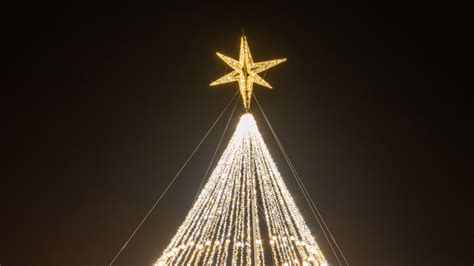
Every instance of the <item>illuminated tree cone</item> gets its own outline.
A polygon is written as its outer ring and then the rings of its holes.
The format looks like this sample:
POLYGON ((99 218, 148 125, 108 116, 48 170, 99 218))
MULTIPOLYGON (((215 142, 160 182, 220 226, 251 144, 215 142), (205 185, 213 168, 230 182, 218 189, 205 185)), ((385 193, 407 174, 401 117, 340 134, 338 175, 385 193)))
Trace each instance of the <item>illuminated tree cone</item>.
POLYGON ((272 264, 277 265, 327 265, 325 259, 288 190, 269 153, 252 115, 247 113, 242 116, 235 132, 206 185, 181 226, 155 265, 211 264, 254 265, 272 264), (258 215, 259 207, 264 219, 259 219, 258 215), (264 251, 270 254, 264 257, 264 251), (261 232, 261 227, 266 229, 261 232))

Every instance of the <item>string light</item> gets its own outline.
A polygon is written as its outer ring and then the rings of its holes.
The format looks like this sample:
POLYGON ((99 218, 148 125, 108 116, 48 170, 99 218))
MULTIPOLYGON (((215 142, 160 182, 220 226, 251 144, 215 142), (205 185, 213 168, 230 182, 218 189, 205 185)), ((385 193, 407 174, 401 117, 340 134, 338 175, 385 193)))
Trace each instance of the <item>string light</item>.
POLYGON ((259 131, 252 115, 248 113, 242 116, 235 132, 212 174, 184 221, 155 265, 198 264, 215 264, 224 265, 230 263, 234 264, 265 265, 264 249, 271 253, 272 263, 280 265, 327 265, 325 258, 312 235, 274 163, 259 131), (263 238, 260 229, 261 225, 267 227, 268 238, 263 238), (262 206, 263 223, 259 220, 257 204, 262 206))

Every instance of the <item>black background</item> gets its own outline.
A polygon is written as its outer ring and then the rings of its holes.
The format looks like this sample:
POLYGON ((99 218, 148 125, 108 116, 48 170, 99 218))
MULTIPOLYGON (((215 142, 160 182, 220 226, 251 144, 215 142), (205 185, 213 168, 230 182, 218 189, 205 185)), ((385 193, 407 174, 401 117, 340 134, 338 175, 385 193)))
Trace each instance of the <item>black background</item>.
MULTIPOLYGON (((463 29, 461 7, 398 5, 368 7, 337 4, 332 6, 295 4, 220 2, 210 4, 177 2, 174 8, 158 3, 143 5, 131 1, 127 4, 56 4, 41 2, 3 9, 3 62, 7 68, 6 83, 1 87, 2 129, 1 212, 0 265, 107 265, 201 138, 236 90, 236 84, 210 88, 208 83, 225 73, 225 65, 214 55, 217 50, 236 59, 243 26, 255 61, 287 57, 287 62, 268 71, 266 78, 275 88, 270 91, 256 85, 256 94, 351 265, 472 265, 472 220, 465 219, 472 210, 472 186, 466 173, 469 156, 464 152, 469 137, 465 126, 472 99, 458 81, 459 72, 453 69, 465 60, 458 46, 468 34, 463 29)), ((150 265, 161 253, 189 209, 223 127, 223 120, 118 260, 115 265, 150 265)), ((254 110, 263 135, 295 198, 332 265, 337 265, 293 181, 261 116, 254 110)), ((237 122, 237 114, 230 123, 232 132, 237 122)))

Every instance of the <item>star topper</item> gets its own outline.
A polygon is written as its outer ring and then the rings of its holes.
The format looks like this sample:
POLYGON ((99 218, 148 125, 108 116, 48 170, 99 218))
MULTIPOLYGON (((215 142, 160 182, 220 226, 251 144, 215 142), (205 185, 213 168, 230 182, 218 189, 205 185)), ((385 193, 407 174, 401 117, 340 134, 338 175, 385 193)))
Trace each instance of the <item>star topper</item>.
POLYGON ((253 61, 245 35, 241 39, 239 61, 236 60, 217 52, 217 56, 221 58, 225 63, 231 67, 234 70, 211 83, 210 86, 218 85, 235 81, 238 81, 239 85, 239 89, 243 100, 244 108, 249 111, 250 107, 250 103, 253 87, 253 83, 272 89, 272 86, 261 77, 258 74, 287 60, 284 58, 259 62, 253 62, 253 61))

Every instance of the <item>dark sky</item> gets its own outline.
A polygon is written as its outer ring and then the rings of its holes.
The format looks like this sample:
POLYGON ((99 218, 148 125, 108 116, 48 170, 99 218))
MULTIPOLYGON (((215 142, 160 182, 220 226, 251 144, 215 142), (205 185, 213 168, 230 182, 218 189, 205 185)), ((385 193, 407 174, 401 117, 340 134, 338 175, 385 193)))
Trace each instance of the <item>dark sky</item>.
MULTIPOLYGON (((296 167, 351 265, 469 265, 473 263, 472 220, 466 218, 472 210, 472 186, 466 170, 471 160, 464 152, 469 137, 465 129, 468 105, 472 108, 472 99, 458 81, 458 72, 452 68, 465 57, 456 46, 466 34, 454 11, 443 6, 383 6, 368 8, 338 4, 331 6, 285 5, 257 3, 241 5, 237 2, 191 5, 179 1, 171 8, 157 2, 143 6, 131 0, 125 5, 118 2, 110 5, 84 4, 60 6, 39 1, 34 5, 22 4, 14 8, 5 8, 2 59, 7 68, 6 84, 1 86, 2 138, 0 265, 107 265, 176 172, 236 90, 236 84, 210 88, 207 84, 225 72, 225 66, 215 55, 216 50, 237 58, 240 33, 244 26, 255 61, 286 57, 289 61, 267 72, 266 79, 275 87, 272 91, 256 86, 255 91, 296 167)), ((188 211, 224 125, 223 120, 117 261, 116 265, 150 265, 161 253, 188 211)), ((286 174, 288 170, 261 116, 254 110, 263 135, 281 171, 286 174)), ((285 174, 285 180, 309 223, 317 234, 318 230, 291 176, 285 174)), ((316 235, 330 263, 337 265, 322 237, 316 235)), ((231 122, 231 132, 236 128, 237 114, 231 122)))

